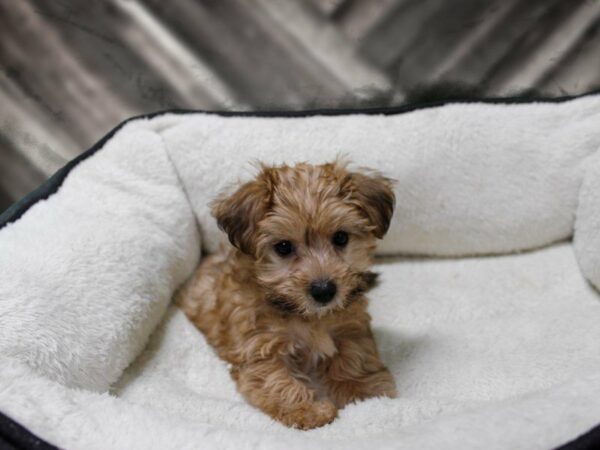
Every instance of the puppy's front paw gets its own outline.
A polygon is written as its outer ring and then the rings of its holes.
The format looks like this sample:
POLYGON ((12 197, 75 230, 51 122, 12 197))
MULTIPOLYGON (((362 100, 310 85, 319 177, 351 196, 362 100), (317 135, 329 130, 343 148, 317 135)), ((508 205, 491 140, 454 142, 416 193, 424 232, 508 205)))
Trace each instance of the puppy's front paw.
POLYGON ((367 390, 366 395, 367 398, 372 397, 383 397, 396 398, 398 394, 397 391, 395 381, 392 375, 389 370, 385 369, 373 377, 372 384, 371 388, 367 390))
POLYGON ((281 413, 277 419, 288 426, 305 430, 320 427, 332 422, 337 416, 337 409, 331 401, 327 400, 321 400, 317 401, 299 404, 294 408, 281 413))
POLYGON ((348 404, 374 397, 382 397, 397 398, 397 392, 395 382, 393 376, 386 368, 380 371, 364 377, 358 380, 351 380, 331 382, 330 389, 330 396, 334 401, 338 408, 342 408, 348 404))

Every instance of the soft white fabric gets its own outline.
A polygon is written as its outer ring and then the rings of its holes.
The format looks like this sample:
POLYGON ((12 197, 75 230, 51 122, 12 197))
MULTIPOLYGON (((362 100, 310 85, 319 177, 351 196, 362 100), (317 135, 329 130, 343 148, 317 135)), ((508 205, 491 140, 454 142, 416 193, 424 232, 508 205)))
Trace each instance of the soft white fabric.
POLYGON ((199 236, 189 205, 168 160, 159 136, 153 132, 137 128, 132 125, 116 136, 97 154, 81 163, 66 179, 58 194, 36 204, 16 223, 10 224, 0 232, 0 353, 23 361, 41 373, 68 386, 105 391, 143 348, 149 335, 160 320, 175 288, 187 277, 199 258, 199 236))
POLYGON ((571 246, 566 243, 546 249, 516 256, 454 260, 405 259, 397 258, 379 261, 377 268, 382 274, 382 284, 371 293, 371 311, 382 356, 396 377, 401 397, 395 400, 375 399, 347 407, 333 424, 310 432, 288 430, 242 401, 229 377, 225 363, 215 355, 202 336, 175 307, 171 307, 146 349, 113 388, 111 395, 65 388, 10 362, 0 364, 0 408, 50 441, 72 449, 296 448, 501 449, 550 449, 595 426, 600 416, 600 326, 600 304, 597 294, 587 285, 578 270, 571 246))
POLYGON ((582 183, 579 196, 579 201, 576 213, 576 217, 574 239, 574 245, 580 267, 583 273, 586 277, 596 288, 600 289, 600 167, 600 152, 596 152, 592 157, 588 158, 582 183))
POLYGON ((208 212, 207 202, 234 180, 249 178, 254 171, 249 161, 256 160, 279 163, 306 160, 313 162, 331 161, 338 154, 347 155, 356 165, 373 167, 396 179, 397 208, 388 234, 379 249, 380 254, 408 253, 432 255, 459 255, 501 253, 539 247, 571 236, 580 182, 587 158, 600 148, 600 95, 560 104, 483 105, 479 104, 456 104, 392 116, 362 115, 298 118, 245 118, 195 114, 183 117, 162 134, 200 222, 206 248, 214 251, 220 235, 208 212))
POLYGON ((583 276, 600 286, 598 176, 597 151, 600 147, 600 95, 558 104, 486 105, 452 105, 393 116, 352 116, 293 118, 229 118, 204 114, 170 115, 128 123, 96 154, 76 167, 56 194, 32 207, 21 219, 0 231, 0 410, 51 442, 69 448, 462 448, 550 448, 575 437, 600 421, 600 297, 583 276), (247 161, 257 158, 266 162, 325 161, 342 152, 358 165, 372 166, 397 179, 397 212, 389 234, 380 247, 380 254, 479 255, 535 248, 571 237, 575 220, 575 248, 569 241, 519 255, 469 258, 387 258, 378 263, 383 283, 371 293, 374 325, 382 355, 396 376, 400 392, 399 399, 374 399, 346 408, 332 425, 308 432, 285 429, 245 403, 236 392, 225 366, 178 310, 166 308, 174 290, 194 270, 202 244, 210 251, 222 237, 208 213, 207 203, 222 187, 253 174, 247 161))

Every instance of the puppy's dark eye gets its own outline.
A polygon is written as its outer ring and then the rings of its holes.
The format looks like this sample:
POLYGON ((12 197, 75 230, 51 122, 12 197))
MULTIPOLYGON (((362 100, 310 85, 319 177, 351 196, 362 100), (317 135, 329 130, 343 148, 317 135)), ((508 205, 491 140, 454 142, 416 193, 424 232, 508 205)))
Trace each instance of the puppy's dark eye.
POLYGON ((340 230, 333 234, 332 240, 333 244, 339 247, 343 247, 347 245, 349 238, 349 236, 347 232, 343 231, 340 230))
POLYGON ((290 241, 286 240, 282 240, 277 243, 274 247, 277 254, 281 256, 286 256, 292 253, 293 249, 292 243, 290 241))

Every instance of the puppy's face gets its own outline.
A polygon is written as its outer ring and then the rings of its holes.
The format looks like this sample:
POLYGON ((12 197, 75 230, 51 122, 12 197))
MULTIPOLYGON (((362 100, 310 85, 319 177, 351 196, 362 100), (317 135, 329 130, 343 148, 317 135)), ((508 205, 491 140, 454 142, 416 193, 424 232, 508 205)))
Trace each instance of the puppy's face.
POLYGON ((275 307, 292 314, 321 315, 345 308, 361 293, 371 286, 376 276, 367 270, 371 264, 377 238, 382 238, 389 226, 395 202, 390 180, 378 174, 369 174, 347 171, 344 165, 337 163, 315 166, 303 163, 295 166, 264 167, 256 179, 243 185, 232 195, 220 198, 213 204, 213 212, 221 228, 227 233, 232 244, 251 257, 256 281, 267 292, 266 299, 275 307))

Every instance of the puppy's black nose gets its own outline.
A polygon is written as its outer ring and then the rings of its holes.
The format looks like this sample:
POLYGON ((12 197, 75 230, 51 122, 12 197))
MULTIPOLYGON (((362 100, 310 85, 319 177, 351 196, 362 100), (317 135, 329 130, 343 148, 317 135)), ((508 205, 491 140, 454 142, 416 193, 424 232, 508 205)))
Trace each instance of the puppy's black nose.
POLYGON ((334 284, 331 280, 323 279, 312 282, 310 286, 310 294, 318 303, 325 304, 331 301, 335 295, 337 290, 335 283, 334 284))

